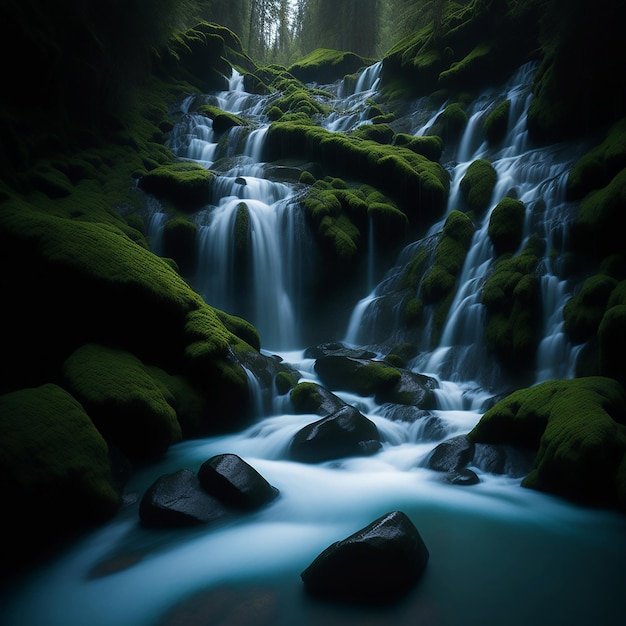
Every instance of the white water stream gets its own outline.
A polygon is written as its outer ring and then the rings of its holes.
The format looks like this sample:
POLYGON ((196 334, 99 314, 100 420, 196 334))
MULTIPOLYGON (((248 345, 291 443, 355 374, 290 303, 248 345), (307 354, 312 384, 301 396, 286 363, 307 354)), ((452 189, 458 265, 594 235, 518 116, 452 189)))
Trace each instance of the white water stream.
MULTIPOLYGON (((59 557, 22 580, 1 600, 1 626, 77 626, 322 625, 390 625, 474 626, 623 625, 626 584, 626 521, 616 513, 586 509, 521 487, 519 478, 497 475, 473 467, 481 482, 468 488, 446 484, 440 474, 424 467, 432 447, 450 436, 468 432, 480 418, 480 405, 494 393, 477 382, 479 364, 457 347, 473 346, 481 332, 481 311, 475 295, 491 258, 484 222, 476 235, 440 346, 414 363, 416 370, 439 378, 438 407, 427 420, 393 421, 373 399, 337 392, 377 424, 384 445, 376 455, 310 465, 289 461, 287 451, 293 434, 319 416, 293 414, 287 397, 276 398, 274 410, 243 432, 173 445, 163 461, 134 475, 126 491, 127 504, 113 522, 85 536, 59 557), (346 537, 388 511, 403 510, 416 525, 431 554, 425 575, 406 599, 391 607, 369 610, 314 601, 304 594, 299 574, 329 544, 346 537), (261 511, 211 526, 173 531, 146 530, 139 525, 137 506, 143 492, 160 475, 183 468, 195 470, 212 455, 237 453, 280 490, 280 497, 261 511), (456 376, 441 375, 453 368, 456 376)), ((223 156, 232 159, 222 170, 214 203, 196 217, 201 227, 200 262, 196 287, 210 303, 236 313, 241 293, 231 290, 236 281, 232 231, 239 202, 246 201, 252 226, 251 255, 255 272, 246 311, 261 333, 263 345, 300 369, 304 380, 317 381, 312 359, 306 359, 298 338, 298 309, 311 247, 294 198, 295 184, 267 180, 259 160, 266 126, 262 116, 264 98, 245 93, 240 75, 233 74, 229 91, 211 96, 220 107, 256 121, 259 126, 245 136, 239 128, 217 138, 208 119, 188 112, 174 140, 177 153, 211 167, 223 156)), ((542 216, 546 238, 560 218, 562 180, 571 159, 563 149, 529 149, 522 123, 533 69, 525 68, 503 89, 513 101, 507 147, 490 157, 500 176, 494 202, 513 186, 529 208, 529 223, 537 218, 531 211, 538 198, 546 201, 542 216)), ((546 328, 537 363, 537 380, 569 375, 573 354, 562 335, 560 311, 570 288, 553 274, 548 260, 542 265, 546 328)), ((325 122, 327 127, 339 131, 363 122, 362 102, 374 94, 379 66, 366 72, 355 93, 344 97, 341 111, 325 122)), ((457 183, 472 160, 488 153, 475 132, 482 110, 476 110, 453 160, 450 210, 454 209, 457 183)), ((346 340, 367 345, 367 332, 376 332, 376 314, 370 307, 393 280, 389 276, 356 306, 346 340)), ((399 271, 412 256, 408 248, 390 273, 399 271)), ((193 110, 191 99, 182 108, 193 110)), ((157 215, 154 228, 164 221, 157 215)))

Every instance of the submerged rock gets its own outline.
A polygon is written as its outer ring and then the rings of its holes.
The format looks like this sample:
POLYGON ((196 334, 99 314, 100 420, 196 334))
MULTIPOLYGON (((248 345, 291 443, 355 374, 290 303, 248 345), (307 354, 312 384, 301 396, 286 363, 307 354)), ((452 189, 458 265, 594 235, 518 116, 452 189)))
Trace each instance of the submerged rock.
POLYGON ((187 469, 182 469, 173 473, 164 475, 158 478, 145 493, 140 503, 139 514, 142 524, 147 527, 164 528, 191 526, 217 520, 227 515, 227 510, 223 503, 202 489, 197 474, 187 469))
POLYGON ((202 464, 198 472, 199 481, 204 490, 216 497, 225 504, 235 507, 250 510, 258 508, 274 500, 279 494, 279 490, 273 486, 255 469, 238 456, 234 454, 222 454, 213 457, 202 464))
POLYGON ((390 602, 399 598, 421 577, 429 558, 429 552, 419 532, 408 517, 400 511, 394 511, 384 515, 349 537, 328 547, 302 572, 301 577, 308 592, 319 598, 364 603, 390 602))
POLYGON ((314 463, 350 456, 371 455, 378 451, 381 446, 380 435, 375 424, 350 405, 346 405, 331 415, 306 426, 296 433, 291 443, 290 450, 291 458, 298 461, 314 463))

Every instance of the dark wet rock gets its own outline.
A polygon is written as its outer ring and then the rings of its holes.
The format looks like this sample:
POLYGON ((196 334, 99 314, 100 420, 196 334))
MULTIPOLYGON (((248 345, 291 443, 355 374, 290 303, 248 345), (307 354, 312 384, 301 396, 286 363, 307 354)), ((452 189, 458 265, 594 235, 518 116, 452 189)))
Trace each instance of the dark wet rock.
POLYGON ((466 469, 461 469, 447 473, 444 478, 445 482, 454 485, 465 486, 469 486, 477 484, 480 482, 478 475, 472 470, 465 468, 466 469))
POLYGON ((332 389, 339 389, 356 393, 362 396, 371 396, 393 388, 402 379, 400 370, 382 361, 356 358, 340 355, 329 355, 316 359, 315 370, 322 383, 332 389))
POLYGON ((526 476, 533 469, 534 456, 534 452, 507 445, 476 443, 472 461, 473 465, 486 472, 497 474, 505 474, 515 478, 526 476))
POLYGON ((320 385, 312 382, 302 382, 295 386, 290 393, 290 399, 294 410, 296 414, 303 414, 312 413, 322 416, 326 416, 334 413, 347 404, 333 393, 320 385))
POLYGON ((306 426, 296 433, 290 445, 290 455, 293 460, 313 463, 351 456, 371 455, 377 452, 381 447, 380 436, 375 424, 350 405, 346 405, 334 413, 306 426))
POLYGON ((432 391, 438 387, 437 379, 421 374, 412 372, 408 370, 399 370, 401 375, 399 380, 391 389, 383 388, 376 396, 376 401, 380 403, 391 402, 401 404, 417 406, 424 409, 432 409, 436 407, 436 399, 432 391))
POLYGON ((460 435, 447 440, 435 447, 428 460, 427 466, 435 471, 448 472, 457 471, 464 468, 472 459, 474 452, 474 444, 469 441, 465 435, 460 435))
POLYGON ((384 515, 349 537, 326 548, 301 574, 306 590, 317 598, 370 604, 397 600, 409 590, 420 578, 428 562, 429 552, 418 530, 407 516, 398 510, 384 515))
POLYGON ((140 503, 139 512, 141 522, 145 527, 168 528, 191 526, 209 522, 222 518, 227 514, 227 510, 223 503, 202 489, 197 474, 187 469, 182 469, 173 473, 160 476, 146 491, 140 503))
POLYGON ((330 342, 307 348, 304 352, 304 358, 320 359, 326 356, 340 356, 358 359, 372 359, 376 357, 376 353, 364 348, 359 348, 353 349, 340 342, 330 342))
POLYGON ((198 479, 203 489, 217 498, 226 505, 249 510, 257 509, 274 500, 279 494, 279 490, 273 486, 254 468, 238 456, 234 454, 222 454, 213 457, 202 464, 198 471, 198 479))
POLYGON ((379 410, 380 415, 392 421, 411 423, 423 419, 425 419, 432 415, 429 411, 421 409, 416 406, 390 403, 384 403, 379 410))

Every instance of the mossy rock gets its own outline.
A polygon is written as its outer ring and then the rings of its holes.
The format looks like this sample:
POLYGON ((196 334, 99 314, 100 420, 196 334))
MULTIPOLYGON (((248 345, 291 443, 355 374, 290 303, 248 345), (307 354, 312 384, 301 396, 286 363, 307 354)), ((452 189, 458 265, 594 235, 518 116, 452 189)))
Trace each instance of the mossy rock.
POLYGON ((524 203, 517 199, 506 197, 499 201, 491 214, 488 229, 488 235, 494 247, 494 250, 497 256, 507 253, 514 253, 519 247, 522 241, 525 216, 525 207, 524 203))
POLYGON ((505 100, 493 108, 486 117, 483 123, 483 130, 489 146, 496 146, 500 144, 505 137, 508 126, 508 121, 511 104, 511 100, 505 100))
POLYGON ((18 568, 31 557, 38 556, 44 542, 69 535, 90 526, 103 523, 112 517, 118 509, 120 498, 114 485, 108 446, 79 402, 65 390, 53 383, 0 395, 0 425, 3 435, 0 441, 0 483, 5 501, 3 528, 14 537, 21 537, 25 528, 30 527, 39 520, 45 520, 26 544, 20 546, 18 568))
POLYGON ((592 191, 600 189, 608 185, 611 181, 622 169, 626 168, 626 117, 611 127, 604 140, 578 160, 568 174, 567 185, 567 199, 576 200, 582 198, 592 191))
POLYGON ((415 136, 404 133, 397 133, 393 138, 393 144, 407 148, 417 154, 420 154, 432 161, 440 161, 443 149, 443 141, 441 137, 435 135, 415 136))
POLYGON ((351 52, 341 51, 324 48, 318 48, 289 67, 288 71, 295 77, 305 83, 315 82, 325 84, 331 83, 347 75, 355 73, 371 64, 373 60, 358 55, 351 52))
POLYGON ((184 217, 175 217, 167 221, 163 229, 162 252, 164 257, 171 258, 176 262, 180 272, 183 276, 188 276, 195 272, 197 263, 197 243, 198 227, 196 223, 189 220, 184 217))
POLYGON ((447 106, 437 118, 432 126, 428 131, 428 135, 440 136, 445 144, 453 143, 459 139, 468 122, 468 117, 466 112, 462 105, 458 103, 454 103, 447 106))
POLYGON ((384 124, 364 124, 358 127, 352 132, 352 136, 360 138, 374 141, 381 144, 389 144, 393 143, 394 137, 394 131, 388 124, 384 124))
POLYGON ((486 339, 488 348, 493 352, 504 367, 515 372, 520 372, 532 366, 539 340, 541 320, 540 309, 540 287, 534 271, 544 250, 544 243, 536 236, 531 238, 522 252, 515 257, 503 258, 497 262, 493 272, 484 285, 481 298, 487 313, 486 339))
POLYGON ((618 506, 621 496, 617 482, 618 472, 626 453, 626 394, 623 387, 615 380, 603 377, 588 377, 569 380, 548 381, 527 389, 520 390, 506 397, 485 413, 479 423, 468 435, 470 441, 496 444, 505 443, 537 449, 533 470, 523 481, 523 486, 553 493, 587 505, 618 506))
POLYGON ((377 243, 381 245, 386 246, 394 242, 401 242, 408 232, 409 222, 408 217, 392 203, 387 203, 373 202, 368 207, 367 213, 371 221, 371 226, 374 230, 374 238, 377 243))
POLYGON ((146 173, 139 181, 139 187, 151 195, 168 201, 181 210, 194 211, 209 203, 211 198, 211 186, 214 175, 199 164, 188 162, 182 162, 162 165, 146 173))
POLYGON ((563 311, 566 332, 569 338, 575 343, 581 343, 592 339, 596 334, 612 293, 619 282, 613 278, 602 274, 598 274, 586 279, 578 293, 568 300, 563 311))
POLYGON ((626 303, 608 308, 601 320, 597 333, 599 349, 600 373, 605 376, 609 376, 617 380, 626 387, 626 366, 624 358, 626 343, 626 303))
POLYGON ((469 210, 481 215, 489 208, 494 188, 497 181, 497 174, 492 164, 487 159, 478 159, 471 163, 460 183, 460 188, 461 194, 469 210))
POLYGON ((316 383, 307 381, 298 383, 290 392, 290 399, 296 413, 299 414, 316 414, 322 416, 326 416, 335 413, 346 404, 344 401, 327 389, 316 383))
POLYGON ((594 260, 601 259, 613 253, 623 252, 622 226, 623 222, 623 208, 626 203, 626 169, 622 169, 607 186, 591 192, 580 202, 578 216, 571 229, 572 244, 575 251, 594 260))
POLYGON ((421 282, 421 296, 425 304, 433 304, 437 305, 432 341, 434 346, 438 341, 440 332, 443 328, 452 299, 454 295, 455 287, 469 249, 475 228, 468 216, 454 209, 448 216, 436 247, 434 261, 430 269, 424 276, 421 282))
POLYGON ((142 362, 130 353, 89 343, 75 351, 65 362, 63 368, 64 385, 83 406, 104 437, 133 461, 144 461, 158 457, 172 444, 182 440, 182 432, 173 406, 174 398, 166 387, 150 375, 142 362))
POLYGON ((221 110, 220 108, 213 105, 203 104, 197 109, 197 113, 211 119, 213 123, 213 130, 217 133, 223 133, 236 126, 248 126, 249 122, 243 118, 232 113, 221 110))
POLYGON ((391 389, 401 381, 401 373, 398 369, 380 361, 363 360, 340 356, 326 356, 316 361, 315 369, 322 383, 333 389, 339 389, 353 392, 363 396, 370 396, 391 389))

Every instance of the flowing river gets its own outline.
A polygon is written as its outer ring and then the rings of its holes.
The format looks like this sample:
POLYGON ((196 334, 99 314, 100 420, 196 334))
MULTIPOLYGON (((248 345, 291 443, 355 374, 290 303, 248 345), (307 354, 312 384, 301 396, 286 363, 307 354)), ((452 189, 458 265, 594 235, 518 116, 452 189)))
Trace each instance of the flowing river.
MULTIPOLYGON (((615 512, 583 508, 548 495, 521 488, 519 477, 493 474, 474 466, 480 484, 469 487, 450 485, 425 465, 430 451, 445 438, 466 433, 480 420, 483 403, 498 391, 499 372, 480 349, 484 320, 477 289, 494 258, 487 234, 488 214, 476 230, 440 343, 434 350, 424 349, 409 367, 438 379, 437 407, 427 420, 389 420, 389 407, 347 392, 336 393, 376 423, 384 445, 376 455, 307 465, 288 460, 287 449, 296 431, 320 417, 293 413, 287 396, 262 398, 258 389, 256 422, 242 432, 173 445, 162 461, 135 474, 126 489, 124 506, 114 521, 82 537, 62 553, 15 584, 2 598, 0 622, 3 626, 43 626, 350 625, 515 626, 623 624, 626 611, 626 519, 615 512), (322 550, 394 509, 404 511, 418 528, 431 555, 424 575, 407 596, 392 606, 368 609, 313 600, 305 594, 300 574, 322 550), (139 525, 138 503, 145 490, 160 475, 183 468, 196 471, 206 459, 221 453, 237 453, 280 490, 280 497, 258 512, 192 529, 148 530, 139 525)), ((263 115, 269 98, 244 92, 242 77, 234 72, 227 92, 190 97, 181 104, 181 120, 172 134, 171 146, 178 155, 221 170, 213 202, 194 217, 200 228, 197 270, 193 286, 210 304, 248 319, 259 329, 265 352, 280 356, 299 369, 304 380, 318 382, 313 359, 306 358, 302 317, 314 247, 297 200, 302 186, 279 177, 276 170, 261 161, 268 122, 263 115), (238 281, 234 235, 237 207, 243 200, 248 207, 252 232, 250 250, 252 272, 243 291, 233 287, 238 281), (197 98, 253 121, 253 128, 235 128, 218 137, 207 118, 193 113, 197 98)), ((562 308, 575 287, 558 277, 559 253, 573 210, 564 200, 564 178, 578 154, 576 146, 530 147, 524 123, 534 66, 522 67, 505 86, 484 93, 469 109, 469 123, 453 153, 444 155, 452 179, 448 211, 458 204, 458 185, 471 161, 489 157, 499 175, 493 204, 513 187, 527 208, 526 235, 539 231, 556 252, 540 268, 545 326, 535 369, 535 381, 572 377, 578 349, 568 343, 562 329, 562 308), (512 101, 504 146, 494 152, 484 143, 478 130, 491 104, 505 96, 512 101)), ((393 268, 375 267, 374 249, 363 292, 337 316, 346 322, 342 340, 349 346, 372 346, 389 337, 402 341, 402 329, 388 313, 399 276, 419 241, 402 250, 393 268)), ((366 122, 364 102, 375 96, 381 68, 379 63, 365 70, 353 90, 342 82, 324 87, 336 95, 333 112, 322 123, 329 131, 344 131, 366 122)), ((426 132, 440 111, 421 111, 419 100, 406 120, 415 136, 426 132)), ((150 222, 156 253, 166 216, 156 205, 150 222)), ((444 220, 433 226, 425 238, 441 230, 444 220)))

